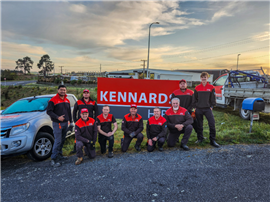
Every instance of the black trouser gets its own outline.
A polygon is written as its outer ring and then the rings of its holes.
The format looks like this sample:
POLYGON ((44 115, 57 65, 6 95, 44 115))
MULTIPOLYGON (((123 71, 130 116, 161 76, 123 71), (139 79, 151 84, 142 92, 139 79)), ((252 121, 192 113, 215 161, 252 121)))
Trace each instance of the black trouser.
MULTIPOLYGON (((127 151, 130 144, 133 138, 132 139, 129 135, 125 135, 124 138, 123 144, 121 145, 123 153, 124 152, 125 152, 127 151)), ((139 146, 140 146, 142 142, 144 137, 142 133, 137 134, 134 138, 137 138, 136 145, 139 146)))
POLYGON ((198 133, 198 122, 196 118, 193 120, 193 121, 192 125, 194 130, 195 130, 196 133, 198 133))
POLYGON ((181 133, 184 133, 184 135, 181 141, 181 144, 187 144, 193 128, 192 125, 189 125, 185 127, 180 131, 175 131, 171 132, 171 130, 168 136, 167 143, 168 147, 174 147, 176 144, 177 140, 178 140, 181 133))
POLYGON ((105 136, 101 134, 100 133, 98 139, 100 146, 101 152, 102 154, 106 153, 106 144, 108 139, 109 143, 109 146, 108 151, 111 152, 113 151, 114 139, 114 135, 113 135, 109 137, 105 136))
POLYGON ((79 158, 83 157, 83 152, 82 150, 84 145, 84 150, 87 156, 91 159, 95 158, 96 157, 96 153, 94 148, 93 150, 90 145, 91 144, 87 144, 81 141, 76 141, 76 151, 77 157, 81 157, 79 158))
POLYGON ((162 148, 163 144, 164 146, 165 141, 165 137, 161 137, 163 138, 159 138, 158 141, 153 141, 152 140, 152 145, 151 147, 148 143, 147 146, 147 151, 150 152, 154 151, 155 147, 156 147, 156 143, 158 142, 158 147, 161 148, 162 148))
POLYGON ((196 108, 196 112, 195 113, 198 125, 198 129, 197 136, 198 140, 203 140, 203 115, 205 115, 206 119, 207 119, 210 131, 209 138, 211 140, 215 140, 216 133, 215 124, 215 120, 211 109, 209 108, 204 109, 200 109, 196 108))

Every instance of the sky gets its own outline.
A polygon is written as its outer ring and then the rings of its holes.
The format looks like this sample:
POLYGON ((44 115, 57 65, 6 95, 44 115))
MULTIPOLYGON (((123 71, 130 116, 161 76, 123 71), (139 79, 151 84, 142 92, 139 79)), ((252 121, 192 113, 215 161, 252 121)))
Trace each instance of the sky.
POLYGON ((164 1, 1 1, 1 69, 15 69, 17 60, 26 56, 30 57, 34 62, 32 71, 39 71, 37 64, 43 55, 48 54, 55 65, 55 73, 60 72, 60 66, 63 66, 63 72, 80 71, 92 72, 97 71, 113 71, 129 69, 142 68, 143 60, 147 60, 148 48, 149 25, 154 22, 160 22, 151 26, 150 43, 149 68, 170 70, 183 69, 236 69, 238 53, 239 57, 238 66, 240 70, 264 68, 270 75, 269 64, 269 1, 174 1, 166 0, 164 1))

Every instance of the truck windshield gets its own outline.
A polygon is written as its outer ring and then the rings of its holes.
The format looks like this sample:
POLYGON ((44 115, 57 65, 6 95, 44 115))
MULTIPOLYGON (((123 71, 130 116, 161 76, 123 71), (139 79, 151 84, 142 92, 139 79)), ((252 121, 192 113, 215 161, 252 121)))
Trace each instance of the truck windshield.
POLYGON ((48 103, 48 101, 52 98, 47 97, 45 98, 33 98, 29 99, 19 100, 14 103, 2 112, 2 115, 8 114, 21 113, 33 112, 38 111, 42 111, 46 110, 48 103))

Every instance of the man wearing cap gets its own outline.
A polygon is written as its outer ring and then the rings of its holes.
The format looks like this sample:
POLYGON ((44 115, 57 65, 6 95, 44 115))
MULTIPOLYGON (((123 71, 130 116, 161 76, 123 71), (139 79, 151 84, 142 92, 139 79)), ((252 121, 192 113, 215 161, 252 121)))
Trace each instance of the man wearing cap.
POLYGON ((66 134, 68 130, 68 122, 72 122, 71 110, 70 106, 70 102, 67 98, 66 91, 66 86, 62 85, 59 85, 58 89, 58 93, 53 97, 52 97, 48 103, 47 112, 47 113, 50 117, 53 123, 53 129, 54 139, 55 139, 52 151, 51 160, 51 166, 56 167, 61 166, 60 160, 65 160, 68 158, 62 155, 62 149, 66 138, 66 134))
MULTIPOLYGON (((98 111, 97 103, 92 99, 91 99, 89 90, 87 89, 86 88, 83 92, 83 97, 75 103, 73 111, 73 119, 75 123, 80 119, 80 117, 81 109, 85 108, 89 110, 88 111, 89 117, 96 119, 98 111)), ((76 138, 75 140, 74 149, 71 153, 76 153, 76 138)))
POLYGON ((96 154, 95 149, 95 145, 97 138, 97 126, 95 121, 93 118, 89 117, 89 114, 88 109, 84 108, 82 109, 81 110, 81 115, 80 113, 81 118, 76 122, 75 127, 76 146, 77 159, 75 163, 75 165, 79 165, 83 160, 83 152, 82 150, 84 145, 84 150, 87 156, 91 159, 95 158, 96 154))
POLYGON ((172 93, 171 98, 172 99, 176 97, 177 98, 180 100, 180 106, 188 110, 188 111, 192 116, 193 114, 193 123, 192 125, 196 133, 197 133, 197 121, 195 116, 195 112, 193 111, 192 98, 194 93, 192 90, 188 89, 187 88, 187 84, 186 80, 183 79, 179 81, 179 89, 176 90, 172 93))
POLYGON ((101 113, 98 117, 97 115, 97 122, 96 120, 97 126, 97 127, 99 134, 99 138, 98 136, 101 151, 101 155, 102 154, 106 153, 106 145, 107 139, 109 142, 108 152, 108 157, 111 158, 113 157, 113 152, 114 138, 114 134, 116 131, 118 127, 117 123, 113 115, 108 113, 110 112, 110 108, 108 105, 104 105, 102 111, 102 115, 101 113), (112 131, 112 126, 111 128, 112 123, 114 125, 114 129, 112 131))
POLYGON ((147 129, 146 129, 148 141, 147 144, 147 148, 148 152, 150 152, 154 151, 157 142, 159 150, 159 151, 163 151, 163 148, 162 148, 165 142, 165 138, 167 131, 167 123, 165 118, 161 116, 161 111, 159 107, 155 107, 153 111, 154 111, 154 116, 150 117, 147 122, 147 129))
POLYGON ((193 101, 193 107, 196 108, 196 112, 195 112, 198 123, 198 132, 197 134, 198 138, 198 142, 201 143, 204 141, 203 132, 203 116, 205 116, 208 122, 209 127, 210 131, 209 137, 210 141, 210 145, 217 148, 220 146, 216 143, 215 138, 216 137, 215 120, 212 111, 213 107, 216 105, 216 101, 215 90, 214 86, 208 83, 207 81, 210 75, 206 72, 202 72, 200 76, 201 80, 201 84, 197 86, 196 87, 194 92, 193 101))
POLYGON ((181 141, 181 143, 180 147, 184 149, 185 150, 189 150, 187 144, 193 128, 191 124, 193 123, 193 119, 189 113, 185 108, 181 107, 180 106, 180 101, 178 98, 174 98, 170 101, 172 102, 172 107, 167 110, 165 114, 165 117, 167 121, 167 125, 170 132, 167 141, 167 145, 170 147, 174 147, 176 144, 177 140, 179 140, 180 133, 184 133, 184 135, 181 141))
POLYGON ((143 135, 141 132, 143 129, 143 121, 142 117, 138 114, 137 113, 137 106, 136 104, 132 104, 130 107, 130 113, 124 116, 123 120, 122 121, 122 129, 124 132, 124 138, 121 139, 121 147, 123 152, 126 152, 133 138, 137 138, 136 145, 135 143, 135 148, 138 152, 139 151, 141 150, 140 146, 143 140, 143 135))

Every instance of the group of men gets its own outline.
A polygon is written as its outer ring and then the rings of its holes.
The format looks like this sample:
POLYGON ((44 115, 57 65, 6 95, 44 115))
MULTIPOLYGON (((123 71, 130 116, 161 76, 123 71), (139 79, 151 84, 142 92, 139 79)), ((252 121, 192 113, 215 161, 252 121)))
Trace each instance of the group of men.
MULTIPOLYGON (((109 113, 111 108, 105 104, 102 109, 102 113, 98 115, 97 103, 90 97, 90 93, 87 89, 83 91, 83 98, 77 101, 73 110, 73 117, 71 116, 70 103, 66 94, 66 88, 63 84, 58 87, 58 93, 49 102, 47 112, 53 122, 53 128, 55 140, 53 147, 51 158, 51 166, 56 167, 61 166, 61 161, 68 158, 62 155, 62 150, 68 128, 73 119, 75 123, 75 140, 74 151, 76 151, 77 159, 75 163, 78 166, 83 160, 83 148, 86 155, 90 158, 95 158, 96 154, 95 148, 95 144, 97 140, 97 133, 102 155, 107 152, 107 139, 109 143, 108 150, 108 157, 112 159, 113 155, 114 135, 118 127, 117 123, 113 115, 109 113)), ((189 150, 187 144, 193 128, 197 134, 197 143, 201 143, 204 141, 203 132, 203 116, 206 116, 210 130, 210 144, 215 147, 220 147, 215 141, 216 132, 215 127, 215 122, 212 110, 216 103, 215 92, 214 87, 207 82, 209 77, 208 73, 204 72, 201 75, 201 84, 196 87, 194 91, 187 89, 187 83, 184 79, 179 82, 179 88, 172 93, 171 102, 172 107, 167 110, 164 117, 161 116, 161 111, 159 107, 154 108, 154 115, 148 119, 146 127, 147 140, 147 151, 152 152, 157 146, 159 151, 163 151, 163 146, 166 140, 169 147, 174 147, 179 140, 180 134, 184 133, 180 146, 185 150, 189 150), (167 136, 167 129, 170 131, 167 136)), ((133 103, 130 107, 130 113, 124 116, 121 129, 123 130, 124 136, 121 140, 121 151, 126 153, 133 138, 136 138, 135 149, 140 152, 141 146, 144 136, 142 133, 143 129, 143 119, 137 112, 137 105, 133 103)))

